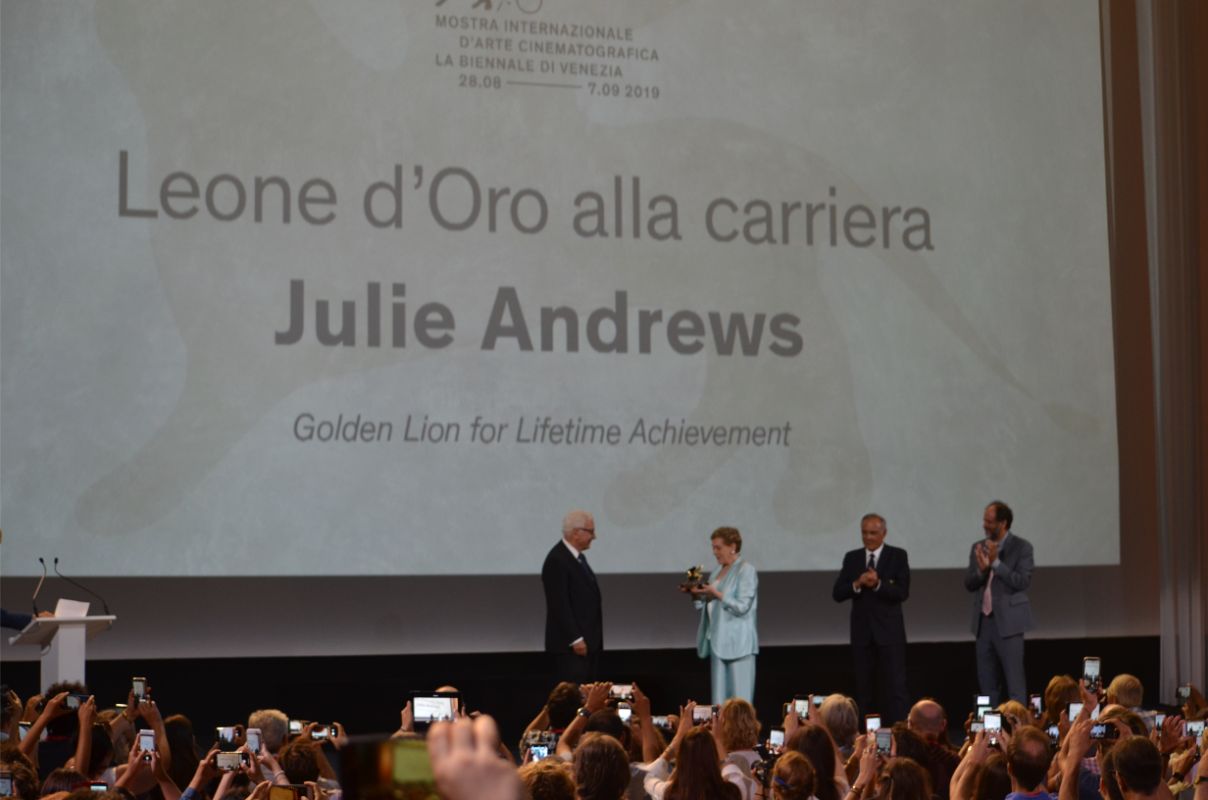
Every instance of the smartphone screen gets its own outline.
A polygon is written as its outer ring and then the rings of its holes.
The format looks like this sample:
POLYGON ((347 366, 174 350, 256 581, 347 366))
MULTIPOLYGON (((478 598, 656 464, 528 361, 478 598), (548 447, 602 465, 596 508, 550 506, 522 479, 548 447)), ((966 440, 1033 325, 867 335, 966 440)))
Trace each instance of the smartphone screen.
POLYGON ((304 726, 301 720, 289 720, 288 725, 288 730, 291 735, 296 735, 301 733, 304 726))
POLYGON ((803 718, 807 717, 809 713, 809 701, 808 697, 804 698, 794 698, 793 705, 795 713, 800 717, 803 718))
POLYGON ((92 781, 90 784, 90 791, 94 793, 106 793, 109 789, 108 785, 103 781, 92 781))
POLYGON ((1190 699, 1191 689, 1190 685, 1182 685, 1177 688, 1177 696, 1179 700, 1185 701, 1190 699))
POLYGON ((667 715, 660 715, 652 717, 652 723, 655 727, 667 729, 670 727, 669 721, 667 715))
POLYGON ((529 761, 538 761, 549 757, 549 745, 531 745, 529 749, 530 756, 529 761))
POLYGON ((1073 722, 1076 717, 1080 714, 1083 709, 1084 704, 1081 702, 1073 702, 1069 704, 1067 713, 1070 721, 1073 722))
POLYGON ((254 728, 248 728, 245 733, 247 747, 251 752, 258 753, 261 749, 261 733, 260 729, 254 728))
POLYGON ((982 705, 977 707, 977 711, 976 718, 980 720, 984 719, 985 714, 992 710, 992 707, 988 705, 982 705))
POLYGON ((774 748, 779 748, 783 747, 785 739, 785 733, 783 729, 772 728, 769 732, 769 744, 774 748))
POLYGON ((146 729, 141 729, 138 735, 139 749, 145 752, 155 751, 155 734, 154 730, 146 729))
POLYGON ((628 723, 632 717, 632 708, 623 704, 618 706, 617 711, 622 722, 628 723))
POLYGON ((1002 729, 1001 728, 1002 714, 995 712, 989 712, 985 714, 983 721, 984 729, 988 732, 996 732, 1002 729))
POLYGON ((609 697, 615 699, 628 699, 632 697, 632 684, 617 684, 615 683, 610 686, 609 697))
POLYGON ((882 755, 889 755, 891 751, 892 737, 892 730, 888 729, 878 729, 875 734, 876 746, 877 752, 882 755))
POLYGON ((818 708, 824 703, 828 696, 824 695, 815 694, 813 697, 813 704, 815 708, 818 708))
POLYGON ((1203 735, 1205 728, 1205 720, 1200 720, 1196 721, 1184 721, 1184 737, 1195 739, 1197 745, 1203 735))
POLYGON ((695 706, 693 710, 693 722, 696 724, 702 724, 710 720, 713 715, 713 705, 705 705, 703 706, 695 706))
POLYGON ((135 698, 140 701, 144 698, 145 693, 146 681, 146 677, 132 677, 132 691, 135 698))
POLYGON ((1030 695, 1029 702, 1033 714, 1038 717, 1042 714, 1042 700, 1041 695, 1035 694, 1030 695))
POLYGON ((975 695, 975 707, 982 707, 991 705, 989 695, 975 695))
POLYGON ((269 793, 268 800, 299 800, 299 793, 296 787, 279 785, 272 785, 269 789, 269 793))
POLYGON ((218 752, 215 757, 217 767, 219 771, 228 772, 237 770, 242 762, 240 752, 218 752))
POLYGON ((393 741, 393 749, 391 763, 391 776, 393 784, 403 789, 401 795, 407 797, 423 797, 436 796, 436 789, 425 740, 398 739, 393 741))
POLYGON ((0 796, 8 797, 13 795, 13 779, 11 773, 6 770, 0 773, 0 796))
POLYGON ((973 734, 979 733, 984 731, 984 723, 980 721, 976 721, 971 723, 970 728, 970 733, 973 734))
POLYGON ((866 716, 866 732, 873 732, 881 728, 881 718, 879 714, 870 714, 866 716))
POLYGON ((1089 681, 1098 679, 1100 675, 1100 664, 1101 662, 1099 657, 1085 657, 1083 675, 1089 681))
POLYGON ((1046 731, 1051 743, 1054 747, 1058 745, 1060 738, 1060 731, 1058 725, 1049 725, 1046 731))
POLYGON ((220 746, 226 746, 234 744, 236 737, 236 728, 233 726, 218 726, 216 729, 216 739, 220 746))
POLYGON ((1160 730, 1164 724, 1167 714, 1158 712, 1155 716, 1155 727, 1160 730))
POLYGON ((415 695, 412 700, 413 719, 417 722, 428 723, 444 720, 453 720, 456 714, 458 697, 451 695, 415 695))

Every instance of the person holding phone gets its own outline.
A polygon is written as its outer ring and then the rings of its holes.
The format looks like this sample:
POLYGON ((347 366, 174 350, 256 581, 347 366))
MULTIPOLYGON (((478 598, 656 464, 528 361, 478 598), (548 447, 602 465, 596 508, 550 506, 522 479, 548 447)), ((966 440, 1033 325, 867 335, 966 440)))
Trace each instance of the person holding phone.
POLYGON ((710 660, 713 704, 721 704, 732 696, 753 702, 755 681, 755 657, 759 651, 756 619, 758 576, 755 567, 741 558, 742 534, 734 527, 718 527, 711 535, 712 550, 718 565, 710 575, 708 583, 688 589, 700 614, 698 628, 697 647, 699 658, 710 660))
POLYGON ((977 673, 981 693, 990 695, 992 705, 996 706, 1004 700, 1003 683, 1005 678, 1006 697, 1027 704, 1024 664, 1024 633, 1034 627, 1028 594, 1034 563, 1033 545, 1012 532, 1013 512, 1005 502, 994 500, 983 511, 983 538, 972 546, 964 582, 966 588, 972 595, 972 631, 976 638, 977 673))
POLYGON ((562 538, 548 553, 542 568, 542 580, 546 602, 545 649, 554 656, 556 679, 585 683, 596 679, 603 644, 602 599, 598 581, 584 555, 596 537, 596 527, 593 515, 583 510, 573 510, 564 517, 562 525, 562 538))
POLYGON ((910 571, 907 554, 904 549, 885 544, 887 530, 885 519, 877 513, 868 513, 861 518, 860 527, 864 547, 847 552, 832 592, 835 602, 851 601, 850 636, 856 684, 856 701, 864 714, 876 708, 883 710, 889 724, 906 718, 910 705, 905 678, 906 638, 902 605, 909 597, 910 571))

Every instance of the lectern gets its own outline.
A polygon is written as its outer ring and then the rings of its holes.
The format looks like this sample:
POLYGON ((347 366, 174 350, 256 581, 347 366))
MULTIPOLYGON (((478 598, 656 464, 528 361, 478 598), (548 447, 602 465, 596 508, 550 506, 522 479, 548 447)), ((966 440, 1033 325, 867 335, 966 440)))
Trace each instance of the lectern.
POLYGON ((108 630, 116 619, 114 615, 97 616, 75 616, 35 617, 25 629, 9 639, 10 645, 35 645, 41 647, 41 682, 40 687, 43 691, 52 684, 63 681, 85 682, 86 641, 102 631, 108 630))

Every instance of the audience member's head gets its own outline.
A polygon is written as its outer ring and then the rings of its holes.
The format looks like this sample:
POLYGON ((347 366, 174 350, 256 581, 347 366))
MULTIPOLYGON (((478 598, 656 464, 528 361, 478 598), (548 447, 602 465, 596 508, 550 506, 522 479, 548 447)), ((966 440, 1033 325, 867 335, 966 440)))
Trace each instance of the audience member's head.
MULTIPOLYGON (((110 737, 108 728, 104 724, 94 723, 91 727, 91 741, 90 756, 87 771, 89 778, 100 776, 113 764, 114 749, 110 737)), ((175 762, 175 749, 172 749, 173 762, 175 762)), ((183 785, 188 785, 187 779, 183 785)), ((193 776, 190 772, 190 781, 193 776)))
POLYGON ((262 743, 265 749, 273 753, 278 753, 286 742, 288 730, 288 716, 283 712, 277 709, 261 709, 252 712, 248 719, 247 727, 260 729, 262 743))
POLYGON ((1006 757, 998 753, 991 753, 980 767, 973 784, 972 800, 1003 800, 1012 790, 1011 778, 1008 772, 1006 757))
POLYGON ((531 800, 574 800, 576 789, 571 766, 559 758, 550 758, 528 764, 521 768, 519 773, 531 800))
POLYGON ((711 800, 730 797, 741 799, 741 792, 737 786, 726 781, 722 776, 717 747, 712 734, 707 728, 699 727, 688 732, 681 742, 675 769, 664 794, 664 800, 711 800))
POLYGON ((1147 738, 1140 736, 1133 736, 1118 743, 1112 750, 1116 778, 1120 791, 1126 798, 1147 797, 1155 793, 1163 778, 1163 762, 1157 747, 1147 738))
POLYGON ((780 755, 775 764, 770 781, 771 794, 774 800, 809 800, 814 794, 816 780, 814 770, 807 758, 799 752, 789 750, 780 755))
POLYGON ((90 784, 89 779, 78 770, 63 768, 56 768, 48 774, 41 787, 41 795, 47 795, 59 792, 71 792, 81 788, 89 788, 90 784))
POLYGON ((909 758, 926 767, 930 760, 929 749, 926 739, 916 732, 910 729, 907 722, 897 722, 891 728, 896 756, 909 758))
POLYGON ((1 766, 10 772, 13 783, 13 795, 21 800, 36 800, 40 795, 37 774, 26 758, 24 762, 9 758, 6 752, 1 766))
POLYGON ((1071 677, 1067 675, 1057 675, 1050 680, 1044 692, 1044 725, 1057 724, 1060 713, 1066 709, 1070 703, 1081 701, 1081 694, 1078 683, 1071 677))
POLYGON ((839 800, 839 791, 834 779, 834 766, 836 758, 834 745, 829 734, 821 726, 806 724, 796 730, 788 739, 786 749, 794 750, 803 754, 810 762, 815 772, 816 778, 815 794, 818 800, 839 800))
POLYGON ((1138 678, 1126 673, 1115 676, 1105 691, 1105 698, 1107 703, 1118 704, 1128 709, 1136 709, 1141 707, 1143 702, 1143 686, 1138 678))
POLYGON ((583 703, 581 688, 573 682, 564 681, 556 685, 549 695, 547 702, 550 729, 559 732, 567 728, 574 719, 578 709, 583 703))
POLYGON ((600 733, 588 733, 583 736, 575 750, 573 763, 574 775, 579 800, 618 800, 626 793, 630 779, 630 769, 626 752, 618 740, 609 735, 600 733))
POLYGON ((1052 757, 1049 738, 1045 733, 1033 726, 1023 726, 1013 733, 1007 752, 1008 770, 1012 780, 1013 791, 1027 793, 1031 793, 1042 790, 1052 757))
POLYGON ((1032 717, 1030 709, 1022 703, 1014 699, 1003 702, 997 709, 1003 715, 1003 726, 1009 731, 1013 730, 1017 725, 1024 725, 1031 724, 1032 717))
POLYGON ((1099 716, 1099 722, 1107 722, 1118 720, 1124 723, 1130 730, 1132 735, 1148 736, 1149 730, 1143 718, 1137 713, 1121 705, 1115 704, 1102 710, 1099 716))
POLYGON ((840 694, 831 694, 823 702, 818 711, 818 720, 830 733, 836 743, 843 748, 851 748, 859 731, 859 714, 855 701, 850 697, 840 694))
POLYGON ((1116 773, 1114 748, 1110 748, 1103 754, 1100 760, 1100 773, 1099 794, 1105 800, 1125 800, 1119 786, 1116 773))
POLYGON ((931 800, 931 780, 925 769, 912 759, 900 756, 889 759, 880 770, 877 780, 878 790, 878 800, 931 800))
POLYGON ((170 749, 171 757, 169 775, 178 786, 187 786, 192 779, 200 760, 197 744, 194 735, 192 724, 188 717, 181 714, 176 714, 164 719, 165 730, 170 749))
POLYGON ((739 698, 731 698, 721 706, 718 719, 722 744, 728 752, 754 749, 759 744, 760 724, 755 709, 747 700, 739 698))
POLYGON ((947 729, 947 720, 946 713, 941 705, 936 701, 930 698, 924 698, 915 703, 908 715, 907 724, 910 729, 929 741, 941 741, 945 734, 947 729))
MULTIPOLYGON (((73 711, 69 713, 63 713, 51 719, 45 729, 50 737, 72 737, 77 733, 79 726, 79 718, 77 713, 73 711)), ((48 702, 63 691, 88 697, 91 693, 83 683, 71 681, 63 681, 51 685, 44 695, 44 702, 48 702)), ((63 706, 64 711, 67 706, 63 706)))
POLYGON ((603 733, 617 740, 628 751, 628 744, 631 738, 631 732, 629 726, 621 720, 619 714, 615 708, 606 708, 592 713, 588 720, 584 729, 584 733, 603 733))
POLYGON ((319 777, 319 768, 315 745, 307 741, 297 739, 286 744, 281 750, 277 758, 281 768, 285 773, 291 784, 301 784, 307 781, 317 781, 319 777))

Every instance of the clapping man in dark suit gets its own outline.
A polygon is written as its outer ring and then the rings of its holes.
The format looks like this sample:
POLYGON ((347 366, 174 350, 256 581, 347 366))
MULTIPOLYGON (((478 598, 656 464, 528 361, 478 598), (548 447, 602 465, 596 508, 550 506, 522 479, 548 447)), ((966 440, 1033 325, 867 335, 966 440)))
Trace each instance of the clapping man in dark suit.
POLYGON ((585 683, 596 679, 602 647, 602 603, 598 582, 584 554, 597 535, 593 515, 576 509, 567 514, 562 523, 562 538, 547 555, 541 572, 547 608, 545 632, 545 650, 554 655, 554 665, 557 679, 585 683))
POLYGON ((905 718, 910 707, 905 678, 905 652, 906 640, 902 604, 909 596, 910 572, 906 550, 884 544, 887 531, 885 520, 879 514, 869 513, 861 519, 861 531, 864 547, 847 552, 833 590, 833 597, 836 602, 851 600, 850 632, 856 679, 856 699, 863 713, 881 712, 885 726, 905 718), (874 688, 880 707, 874 707, 874 688))
POLYGON ((981 693, 990 696, 992 706, 1004 700, 1001 677, 1005 677, 1007 696, 1026 704, 1027 700, 1024 666, 1024 632, 1033 628, 1028 590, 1034 566, 1033 547, 1028 541, 1012 533, 1013 512, 1005 502, 993 501, 984 509, 983 530, 985 538, 972 546, 965 581, 966 589, 973 594, 972 631, 975 635, 978 678, 981 693))

